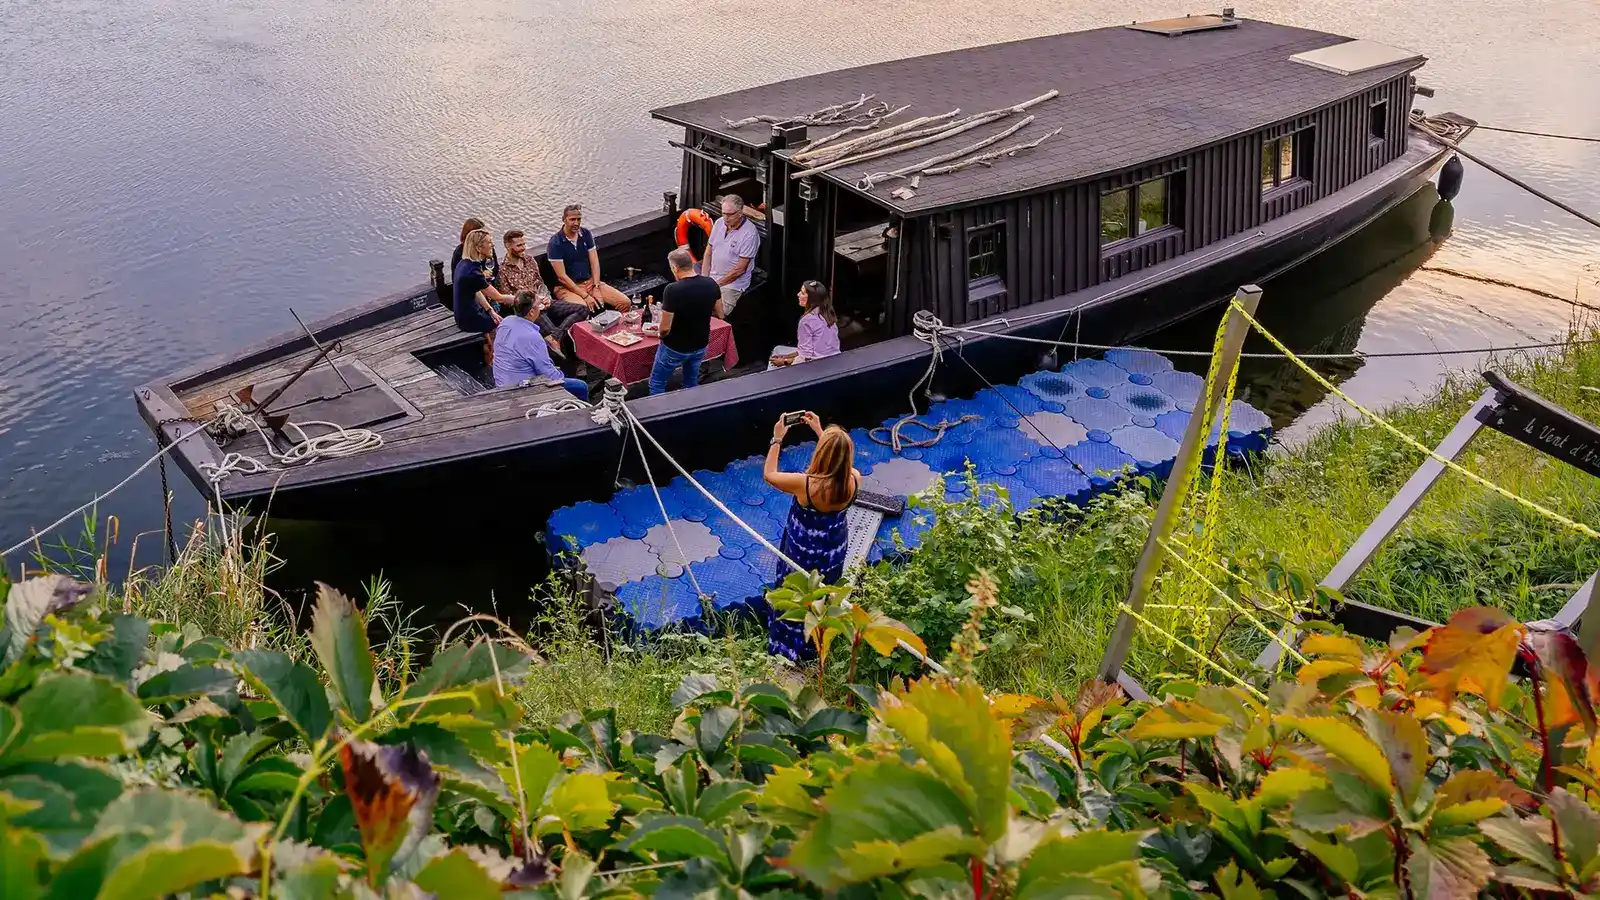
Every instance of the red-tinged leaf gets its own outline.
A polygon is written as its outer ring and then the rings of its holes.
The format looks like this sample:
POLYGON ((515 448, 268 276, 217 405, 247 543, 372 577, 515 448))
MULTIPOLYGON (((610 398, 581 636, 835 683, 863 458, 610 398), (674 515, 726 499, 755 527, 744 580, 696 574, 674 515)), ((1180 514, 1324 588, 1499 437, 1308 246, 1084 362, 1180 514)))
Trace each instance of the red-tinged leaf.
POLYGON ((347 795, 350 799, 366 855, 368 879, 376 887, 387 875, 389 863, 408 840, 417 841, 426 835, 440 787, 440 777, 429 764, 426 755, 407 745, 381 746, 361 741, 353 741, 340 750, 347 795))
POLYGON ((1390 773, 1404 803, 1408 806, 1414 802, 1420 789, 1426 778, 1426 771, 1430 763, 1428 743, 1419 720, 1410 715, 1381 711, 1371 711, 1362 713, 1368 734, 1383 752, 1388 762, 1390 773))
POLYGON ((1550 702, 1546 709, 1547 728, 1580 720, 1591 739, 1596 735, 1597 725, 1594 707, 1596 698, 1591 692, 1589 667, 1578 642, 1564 631, 1529 631, 1524 640, 1535 656, 1551 690, 1550 702), (1558 685, 1562 690, 1554 690, 1558 685))
POLYGON ((1479 607, 1458 611, 1447 624, 1429 630, 1419 671, 1425 675, 1429 685, 1446 703, 1459 691, 1476 694, 1484 699, 1491 709, 1496 709, 1525 629, 1502 610, 1479 607))
POLYGON ((1447 826, 1468 824, 1498 813, 1508 804, 1499 794, 1503 779, 1490 770, 1464 770, 1455 773, 1440 786, 1436 796, 1437 808, 1432 820, 1433 826, 1447 826))
POLYGON ((1160 706, 1150 708, 1127 732, 1128 737, 1138 740, 1176 740, 1215 736, 1222 728, 1232 725, 1232 720, 1223 714, 1215 712, 1196 702, 1180 700, 1174 700, 1160 706))

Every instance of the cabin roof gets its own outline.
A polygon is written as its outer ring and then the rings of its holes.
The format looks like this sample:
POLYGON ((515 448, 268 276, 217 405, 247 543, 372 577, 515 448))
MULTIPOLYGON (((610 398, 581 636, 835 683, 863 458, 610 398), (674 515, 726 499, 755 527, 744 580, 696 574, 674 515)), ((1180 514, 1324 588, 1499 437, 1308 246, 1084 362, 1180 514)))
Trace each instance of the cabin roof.
MULTIPOLYGON (((1040 189, 1148 163, 1269 126, 1362 92, 1423 64, 1421 57, 1345 75, 1290 61, 1291 55, 1349 41, 1341 36, 1253 20, 1239 20, 1239 26, 1167 36, 1121 26, 1028 39, 897 60, 802 77, 656 109, 652 116, 754 147, 767 145, 771 126, 761 123, 733 129, 726 122, 750 116, 802 114, 868 94, 893 106, 910 105, 896 121, 958 109, 965 115, 1020 103, 1054 89, 1061 95, 1030 109, 1036 121, 988 150, 1032 140, 1059 127, 1062 131, 1035 149, 956 173, 923 177, 913 199, 900 201, 889 194, 906 181, 887 181, 869 192, 878 203, 909 215, 1040 189)), ((820 176, 854 189, 864 174, 891 170, 967 146, 1015 124, 1014 116, 922 148, 836 169, 820 176)), ((812 127, 812 140, 834 129, 812 127)))

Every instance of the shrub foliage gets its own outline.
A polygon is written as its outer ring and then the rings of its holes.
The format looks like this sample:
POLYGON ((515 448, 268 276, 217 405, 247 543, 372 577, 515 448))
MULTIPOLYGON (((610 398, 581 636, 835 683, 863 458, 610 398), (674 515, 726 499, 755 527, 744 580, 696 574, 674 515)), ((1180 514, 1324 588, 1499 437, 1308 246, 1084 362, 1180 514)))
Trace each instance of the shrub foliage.
MULTIPOLYGON (((1289 677, 1224 687, 1169 680, 1158 704, 1127 704, 1114 688, 1093 684, 1074 698, 987 694, 974 677, 994 588, 981 574, 972 584, 971 614, 953 640, 948 674, 853 688, 836 704, 815 690, 690 675, 672 696, 678 716, 664 734, 624 732, 611 709, 577 711, 543 728, 525 724, 513 693, 540 665, 522 644, 481 635, 443 647, 414 680, 391 683, 373 657, 361 611, 332 589, 320 592, 306 661, 104 609, 102 596, 62 575, 9 586, 0 644, 0 897, 78 897, 619 897, 868 896, 954 898, 1158 897, 1459 897, 1479 894, 1600 896, 1600 751, 1594 742, 1600 673, 1570 634, 1531 630, 1494 609, 1466 609, 1445 626, 1376 646, 1320 630, 1300 642, 1307 662, 1289 677)), ((796 615, 814 614, 816 632, 888 650, 907 633, 817 587, 793 586, 796 615)))

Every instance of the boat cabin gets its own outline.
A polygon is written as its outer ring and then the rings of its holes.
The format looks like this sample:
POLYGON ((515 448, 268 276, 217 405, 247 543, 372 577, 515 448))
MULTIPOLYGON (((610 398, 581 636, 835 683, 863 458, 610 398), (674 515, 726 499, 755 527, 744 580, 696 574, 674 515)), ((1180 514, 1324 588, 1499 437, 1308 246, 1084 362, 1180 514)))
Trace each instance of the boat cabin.
MULTIPOLYGON (((1346 187, 1404 155, 1408 146, 1407 122, 1420 55, 1373 43, 1233 16, 1228 12, 1048 36, 879 63, 780 82, 657 109, 654 117, 683 127, 683 168, 678 197, 683 206, 714 209, 718 197, 733 191, 766 211, 768 236, 760 262, 769 282, 790 293, 806 278, 833 285, 837 307, 850 321, 845 346, 908 334, 915 310, 930 309, 946 324, 964 324, 1084 290, 1247 232, 1346 187), (931 120, 878 144, 871 139, 915 119, 931 120)), ((773 338, 793 333, 794 305, 780 302, 773 338)))

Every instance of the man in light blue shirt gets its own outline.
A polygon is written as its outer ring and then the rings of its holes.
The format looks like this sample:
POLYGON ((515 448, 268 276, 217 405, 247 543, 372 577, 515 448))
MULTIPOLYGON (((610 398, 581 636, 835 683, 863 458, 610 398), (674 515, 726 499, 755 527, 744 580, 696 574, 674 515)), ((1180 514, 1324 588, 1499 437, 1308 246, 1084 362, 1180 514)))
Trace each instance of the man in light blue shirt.
POLYGON ((750 285, 754 271, 754 260, 759 250, 761 237, 758 227, 744 215, 744 200, 736 194, 729 194, 721 200, 722 217, 713 225, 701 270, 717 282, 720 288, 724 319, 730 317, 741 295, 750 285))
POLYGON ((496 329, 493 371, 496 388, 532 383, 562 383, 567 391, 582 400, 588 401, 588 385, 580 379, 566 378, 550 357, 549 347, 535 321, 543 311, 536 295, 531 290, 517 293, 513 307, 514 315, 503 318, 496 329))

